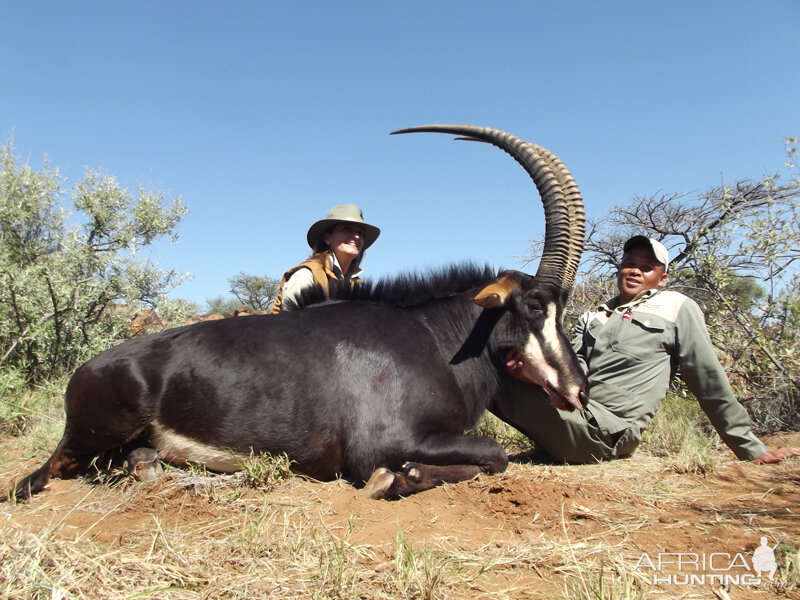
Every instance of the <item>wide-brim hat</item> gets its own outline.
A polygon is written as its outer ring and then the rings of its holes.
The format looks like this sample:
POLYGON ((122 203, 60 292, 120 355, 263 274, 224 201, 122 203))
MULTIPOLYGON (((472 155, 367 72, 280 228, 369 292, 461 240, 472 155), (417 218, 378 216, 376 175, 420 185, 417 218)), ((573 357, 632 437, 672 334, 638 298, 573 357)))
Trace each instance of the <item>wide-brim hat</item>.
POLYGON ((342 204, 332 207, 327 213, 325 218, 314 223, 309 229, 307 235, 307 240, 309 245, 312 249, 316 249, 318 243, 326 231, 338 224, 343 222, 358 223, 364 230, 364 246, 362 250, 365 250, 375 242, 380 234, 379 228, 364 221, 362 212, 358 206, 354 204, 342 204))
POLYGON ((634 247, 644 247, 649 249, 657 260, 665 266, 665 273, 668 269, 670 260, 667 248, 658 240, 641 235, 635 235, 626 241, 623 248, 623 252, 627 252, 634 247))

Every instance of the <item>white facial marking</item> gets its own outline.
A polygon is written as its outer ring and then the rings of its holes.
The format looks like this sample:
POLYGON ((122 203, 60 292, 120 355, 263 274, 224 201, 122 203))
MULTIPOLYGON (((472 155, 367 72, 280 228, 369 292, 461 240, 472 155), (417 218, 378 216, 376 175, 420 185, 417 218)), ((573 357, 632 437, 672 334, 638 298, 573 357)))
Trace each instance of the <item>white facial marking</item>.
MULTIPOLYGON (((545 388, 553 388, 558 389, 559 385, 558 374, 550 365, 546 359, 544 349, 535 335, 530 334, 523 350, 526 359, 525 364, 525 373, 545 388), (534 368, 528 371, 529 366, 534 368)), ((552 302, 547 305, 546 316, 541 329, 541 337, 546 348, 550 350, 547 354, 553 355, 553 349, 558 347, 557 322, 557 305, 552 302)))

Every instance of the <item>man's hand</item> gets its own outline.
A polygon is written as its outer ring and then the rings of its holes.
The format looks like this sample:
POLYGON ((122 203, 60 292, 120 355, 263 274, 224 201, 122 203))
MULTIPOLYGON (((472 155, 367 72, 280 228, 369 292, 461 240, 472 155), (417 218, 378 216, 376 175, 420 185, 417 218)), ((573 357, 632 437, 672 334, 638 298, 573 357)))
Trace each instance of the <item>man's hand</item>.
POLYGON ((522 355, 516 350, 512 348, 506 356, 506 368, 508 373, 512 376, 518 379, 522 379, 519 376, 522 372, 524 364, 522 355))
POLYGON ((778 463, 787 458, 793 456, 800 456, 800 448, 796 447, 789 447, 769 451, 752 461, 754 464, 773 464, 778 463))

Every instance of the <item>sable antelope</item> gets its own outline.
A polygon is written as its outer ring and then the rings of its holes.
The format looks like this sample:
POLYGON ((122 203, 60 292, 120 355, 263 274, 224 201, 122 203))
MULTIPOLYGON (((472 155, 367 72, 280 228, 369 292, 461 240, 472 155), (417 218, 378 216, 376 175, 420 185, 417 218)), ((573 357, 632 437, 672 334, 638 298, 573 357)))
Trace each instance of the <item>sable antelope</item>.
POLYGON ((66 425, 63 437, 47 463, 17 484, 14 494, 21 500, 42 490, 50 477, 70 478, 84 470, 95 455, 144 435, 162 459, 173 463, 196 462, 218 471, 237 470, 235 456, 252 452, 287 453, 296 471, 324 481, 343 476, 375 498, 396 498, 438 485, 505 470, 509 459, 495 440, 463 433, 474 425, 499 387, 506 354, 514 349, 524 357, 523 379, 546 388, 557 407, 570 410, 585 406, 587 383, 563 329, 560 318, 581 256, 584 234, 583 204, 575 181, 560 160, 545 149, 495 129, 456 125, 413 127, 393 133, 442 132, 493 144, 511 155, 532 177, 544 204, 546 229, 543 255, 535 277, 518 271, 495 272, 463 265, 426 277, 409 276, 354 288, 337 299, 294 312, 203 322, 129 340, 91 359, 75 372, 66 390, 66 425))

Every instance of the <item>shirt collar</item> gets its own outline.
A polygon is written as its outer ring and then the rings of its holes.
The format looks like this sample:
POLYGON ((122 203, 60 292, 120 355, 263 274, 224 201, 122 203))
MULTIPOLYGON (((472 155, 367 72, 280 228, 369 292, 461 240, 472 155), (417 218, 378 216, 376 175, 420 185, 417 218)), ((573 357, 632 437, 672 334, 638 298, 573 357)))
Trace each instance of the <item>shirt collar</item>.
MULTIPOLYGON (((331 251, 329 254, 329 265, 337 278, 343 278, 342 270, 335 253, 331 251)), ((355 278, 360 276, 363 271, 362 269, 358 269, 358 270, 350 275, 351 278, 355 278)))
POLYGON ((608 313, 615 312, 623 312, 623 309, 628 310, 633 308, 651 298, 662 290, 662 288, 655 288, 642 291, 635 296, 632 300, 625 304, 620 304, 620 296, 618 295, 600 306, 599 309, 608 313))

